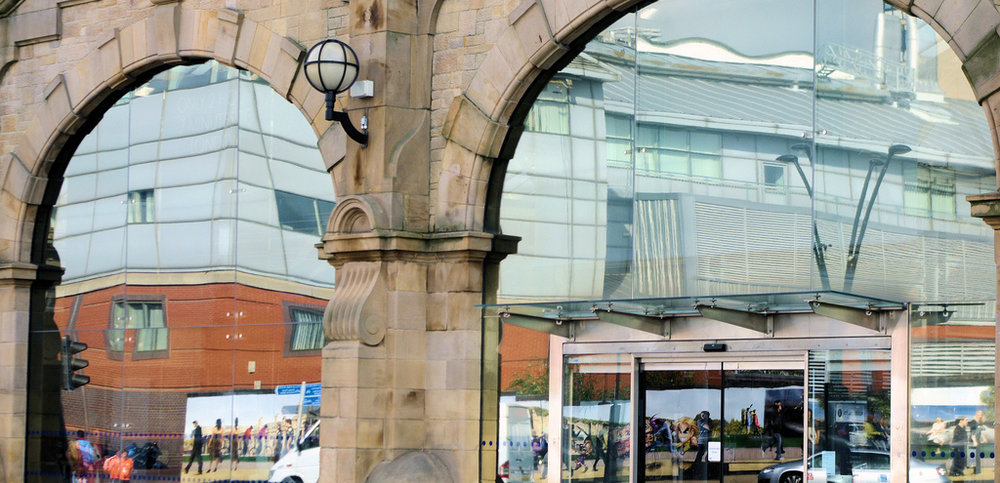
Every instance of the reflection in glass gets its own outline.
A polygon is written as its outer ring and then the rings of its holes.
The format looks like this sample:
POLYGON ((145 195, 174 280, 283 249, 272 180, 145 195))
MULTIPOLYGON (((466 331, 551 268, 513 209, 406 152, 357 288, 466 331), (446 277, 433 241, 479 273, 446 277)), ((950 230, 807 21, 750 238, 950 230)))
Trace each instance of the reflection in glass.
POLYGON ((645 422, 643 455, 638 455, 642 459, 644 481, 703 481, 720 479, 721 441, 724 431, 721 426, 722 404, 722 379, 721 364, 717 363, 691 365, 669 365, 665 367, 647 367, 641 376, 642 394, 641 401, 645 422))
POLYGON ((975 303, 948 305, 932 303, 913 305, 910 312, 910 458, 946 467, 949 477, 966 481, 992 481, 995 462, 994 402, 995 398, 995 321, 992 315, 983 310, 989 304, 975 303))
POLYGON ((626 356, 608 356, 604 359, 583 357, 567 358, 564 368, 564 400, 562 428, 561 473, 563 482, 588 481, 629 481, 631 450, 631 386, 630 381, 631 359, 626 356))
POLYGON ((500 300, 579 299, 692 296, 820 289, 843 290, 895 300, 979 300, 989 298, 996 276, 990 263, 969 263, 964 260, 992 260, 989 228, 969 216, 965 195, 992 189, 995 178, 988 124, 966 88, 960 70, 939 68, 953 62, 951 51, 927 24, 874 0, 860 3, 769 1, 759 5, 725 1, 727 14, 708 17, 696 1, 657 2, 623 18, 593 39, 582 53, 548 82, 529 114, 516 153, 508 168, 500 220, 505 232, 523 236, 518 253, 502 264, 500 300), (550 277, 531 276, 542 268, 550 277), (814 22, 814 18, 851 20, 814 22))
POLYGON ((162 301, 132 301, 126 302, 117 300, 112 307, 112 326, 108 333, 109 337, 109 351, 122 351, 124 347, 125 329, 135 329, 135 352, 141 352, 166 350, 169 332, 166 326, 162 301))
MULTIPOLYGON (((827 481, 844 476, 862 480, 888 478, 890 473, 889 462, 890 419, 889 350, 820 350, 809 353, 810 374, 807 411, 808 445, 813 456, 808 461, 808 470, 812 478, 826 477, 827 481)), ((910 461, 911 476, 928 470, 933 477, 942 469, 910 461)))
POLYGON ((319 350, 323 346, 322 312, 332 292, 333 268, 315 259, 315 247, 333 207, 334 195, 311 128, 295 108, 254 75, 209 62, 166 70, 119 100, 80 144, 67 167, 51 222, 48 264, 59 267, 59 283, 33 299, 31 344, 34 352, 31 383, 43 396, 30 405, 29 447, 40 448, 28 462, 28 475, 93 474, 103 479, 116 476, 102 468, 105 460, 132 461, 132 478, 190 481, 203 478, 266 481, 272 466, 282 459, 299 461, 279 477, 313 481, 318 473, 319 350), (60 369, 55 350, 64 334, 89 345, 79 356, 90 364, 78 372, 91 377, 91 383, 72 391, 59 391, 60 369), (74 450, 91 445, 98 463, 85 468, 76 464, 74 450))

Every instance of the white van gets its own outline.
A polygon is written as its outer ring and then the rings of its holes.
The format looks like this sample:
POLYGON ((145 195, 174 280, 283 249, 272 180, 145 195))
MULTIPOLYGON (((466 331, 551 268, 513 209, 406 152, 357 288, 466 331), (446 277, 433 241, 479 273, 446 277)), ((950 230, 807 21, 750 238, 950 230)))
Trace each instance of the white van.
POLYGON ((320 455, 319 432, 319 421, 315 421, 300 439, 295 447, 289 451, 272 466, 269 473, 268 482, 283 483, 316 483, 319 478, 319 463, 320 455))
POLYGON ((528 483, 533 481, 532 477, 534 457, 531 447, 532 431, 532 423, 530 410, 526 407, 511 405, 502 402, 500 405, 498 445, 497 452, 498 452, 499 474, 504 483, 528 483))

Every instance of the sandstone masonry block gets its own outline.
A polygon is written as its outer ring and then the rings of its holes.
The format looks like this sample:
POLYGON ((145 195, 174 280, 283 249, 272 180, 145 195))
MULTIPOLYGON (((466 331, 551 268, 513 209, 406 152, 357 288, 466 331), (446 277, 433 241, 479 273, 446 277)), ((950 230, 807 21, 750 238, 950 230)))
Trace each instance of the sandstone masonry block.
POLYGON ((9 39, 16 45, 23 45, 54 40, 58 39, 61 33, 60 8, 49 8, 16 15, 10 18, 9 39))

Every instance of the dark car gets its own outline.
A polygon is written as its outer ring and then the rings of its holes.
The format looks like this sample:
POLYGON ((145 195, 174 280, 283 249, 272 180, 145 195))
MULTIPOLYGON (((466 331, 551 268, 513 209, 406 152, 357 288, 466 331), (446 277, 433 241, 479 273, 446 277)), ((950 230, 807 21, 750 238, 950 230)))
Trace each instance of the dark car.
MULTIPOLYGON (((850 482, 890 482, 890 456, 887 451, 874 449, 852 449, 851 454, 851 476, 842 480, 850 482)), ((765 467, 758 475, 758 482, 779 483, 803 483, 803 465, 801 460, 797 460, 765 467)), ((909 482, 940 483, 952 481, 946 476, 945 467, 911 458, 909 462, 909 482)), ((841 477, 827 471, 835 467, 832 460, 824 462, 824 458, 834 458, 834 452, 823 452, 810 457, 808 462, 809 480, 816 483, 841 481, 841 477)))

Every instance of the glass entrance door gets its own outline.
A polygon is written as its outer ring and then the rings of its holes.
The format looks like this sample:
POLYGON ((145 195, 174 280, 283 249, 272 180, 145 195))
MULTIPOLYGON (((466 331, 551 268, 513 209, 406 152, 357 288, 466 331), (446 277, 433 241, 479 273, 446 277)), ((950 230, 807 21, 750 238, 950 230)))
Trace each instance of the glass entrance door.
POLYGON ((805 375, 802 360, 796 363, 776 361, 725 362, 723 375, 725 400, 723 437, 724 455, 723 473, 726 482, 757 482, 759 473, 763 468, 778 464, 801 464, 803 456, 803 438, 805 375))
POLYGON ((763 468, 782 463, 801 462, 803 454, 803 404, 805 388, 804 358, 798 357, 790 360, 686 362, 644 362, 639 377, 639 410, 645 426, 644 451, 638 452, 640 481, 701 481, 754 482, 763 468))

